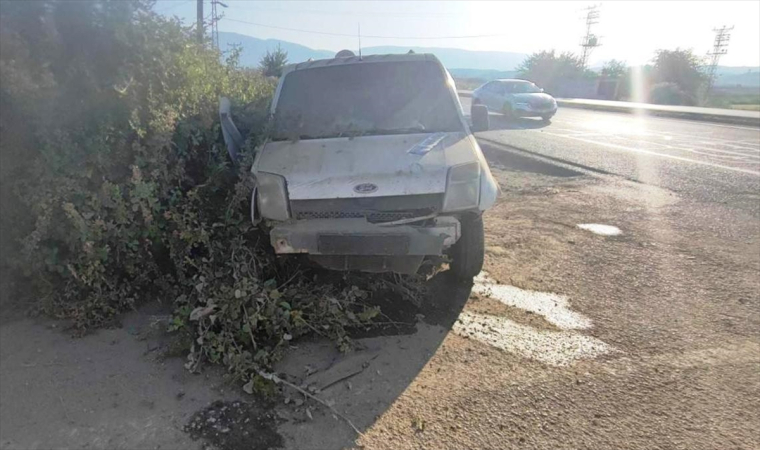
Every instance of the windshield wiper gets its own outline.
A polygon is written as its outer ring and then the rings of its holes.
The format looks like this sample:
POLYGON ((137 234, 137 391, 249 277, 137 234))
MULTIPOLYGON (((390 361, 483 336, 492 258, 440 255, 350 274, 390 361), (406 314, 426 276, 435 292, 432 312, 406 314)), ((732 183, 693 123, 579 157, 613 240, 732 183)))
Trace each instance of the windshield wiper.
POLYGON ((325 139, 345 137, 350 138, 372 135, 392 135, 401 134, 424 133, 433 133, 437 130, 426 130, 424 126, 419 125, 413 127, 384 129, 380 128, 365 130, 346 130, 327 134, 309 135, 298 135, 296 140, 295 136, 291 136, 286 134, 274 137, 272 141, 301 140, 325 139))
POLYGON ((270 139, 275 142, 278 141, 290 141, 294 142, 302 140, 325 139, 323 138, 340 137, 337 135, 326 135, 322 136, 302 135, 281 135, 279 136, 275 136, 270 139))
POLYGON ((428 132, 423 125, 417 125, 419 126, 400 128, 384 129, 380 128, 361 131, 360 135, 387 135, 400 134, 419 133, 423 133, 428 132))

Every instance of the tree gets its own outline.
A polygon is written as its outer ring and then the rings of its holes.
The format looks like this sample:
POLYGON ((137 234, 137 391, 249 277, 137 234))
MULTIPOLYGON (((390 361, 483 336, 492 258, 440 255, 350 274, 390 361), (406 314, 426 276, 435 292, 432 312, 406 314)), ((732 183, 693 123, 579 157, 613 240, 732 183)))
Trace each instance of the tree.
MULTIPOLYGON (((703 61, 690 50, 677 49, 673 50, 658 50, 653 61, 651 80, 654 85, 665 83, 671 83, 679 89, 677 95, 667 95, 659 98, 679 98, 685 103, 694 103, 700 90, 707 78, 701 69, 703 61)), ((668 90, 674 90, 671 86, 668 90)))
POLYGON ((279 43, 274 51, 267 50, 266 54, 260 59, 260 69, 265 76, 270 76, 277 77, 281 76, 283 68, 287 63, 287 51, 282 50, 279 43))
POLYGON ((694 97, 693 97, 683 91, 678 84, 671 82, 656 83, 651 89, 649 96, 650 101, 655 104, 678 105, 694 105, 694 97))
POLYGON ((628 72, 628 68, 625 62, 613 59, 606 62, 603 67, 601 71, 601 75, 605 77, 612 78, 621 78, 625 76, 628 72))
POLYGON ((556 91, 561 85, 569 80, 583 78, 587 73, 580 59, 574 54, 567 52, 557 55, 554 50, 534 53, 524 60, 517 69, 519 77, 529 80, 551 91, 556 91))

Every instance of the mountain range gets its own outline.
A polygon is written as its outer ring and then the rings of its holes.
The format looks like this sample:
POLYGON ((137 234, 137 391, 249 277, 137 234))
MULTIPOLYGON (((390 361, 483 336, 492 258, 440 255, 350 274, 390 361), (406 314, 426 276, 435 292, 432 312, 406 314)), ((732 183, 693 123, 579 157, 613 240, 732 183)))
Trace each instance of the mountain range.
MULTIPOLYGON (((431 53, 436 55, 453 76, 485 80, 514 77, 516 73, 515 69, 528 55, 524 53, 493 51, 476 51, 452 48, 426 47, 378 46, 362 48, 362 54, 378 54, 405 53, 411 50, 417 53, 431 53)), ((244 66, 257 67, 261 58, 268 51, 274 50, 278 46, 288 54, 288 62, 293 63, 314 59, 333 58, 336 52, 329 50, 321 50, 286 41, 271 39, 261 39, 237 33, 219 32, 220 49, 226 50, 232 45, 239 45, 242 49, 240 63, 244 66)), ((760 67, 736 67, 718 66, 716 86, 732 86, 736 85, 760 87, 760 67)))
MULTIPOLYGON (((411 50, 417 53, 434 53, 447 68, 462 68, 484 70, 511 71, 529 55, 522 53, 491 51, 475 51, 451 48, 425 47, 377 46, 362 48, 362 55, 377 54, 405 53, 411 50)), ((328 50, 313 49, 296 43, 272 39, 265 40, 237 33, 219 32, 220 48, 227 49, 229 45, 236 44, 242 46, 241 64, 248 66, 257 66, 261 57, 269 50, 275 49, 278 45, 288 53, 288 61, 292 63, 301 62, 310 58, 317 59, 332 58, 336 52, 328 50)), ((356 49, 350 49, 356 53, 356 49)))

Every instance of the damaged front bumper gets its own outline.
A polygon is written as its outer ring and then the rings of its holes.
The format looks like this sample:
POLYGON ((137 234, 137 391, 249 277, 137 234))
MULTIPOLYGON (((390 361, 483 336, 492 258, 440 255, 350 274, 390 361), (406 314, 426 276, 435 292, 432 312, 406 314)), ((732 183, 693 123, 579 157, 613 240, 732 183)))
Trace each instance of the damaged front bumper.
POLYGON ((442 255, 445 249, 453 245, 460 237, 460 222, 456 217, 440 216, 417 223, 395 224, 371 223, 362 218, 350 219, 325 219, 303 220, 279 223, 273 227, 270 233, 271 243, 277 254, 307 254, 317 263, 327 268, 339 270, 355 270, 371 272, 415 273, 426 256, 442 255))

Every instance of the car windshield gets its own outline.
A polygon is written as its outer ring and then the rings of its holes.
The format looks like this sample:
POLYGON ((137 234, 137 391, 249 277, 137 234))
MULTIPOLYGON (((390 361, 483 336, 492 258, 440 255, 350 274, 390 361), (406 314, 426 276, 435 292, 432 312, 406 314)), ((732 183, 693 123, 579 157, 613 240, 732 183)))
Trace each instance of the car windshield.
POLYGON ((427 61, 405 61, 403 62, 343 64, 336 66, 293 71, 286 76, 276 105, 274 135, 274 140, 299 139, 310 139, 349 136, 463 131, 456 104, 449 91, 444 73, 436 63, 427 61))
POLYGON ((534 84, 530 82, 517 82, 512 84, 506 89, 511 93, 540 93, 541 89, 534 84))

